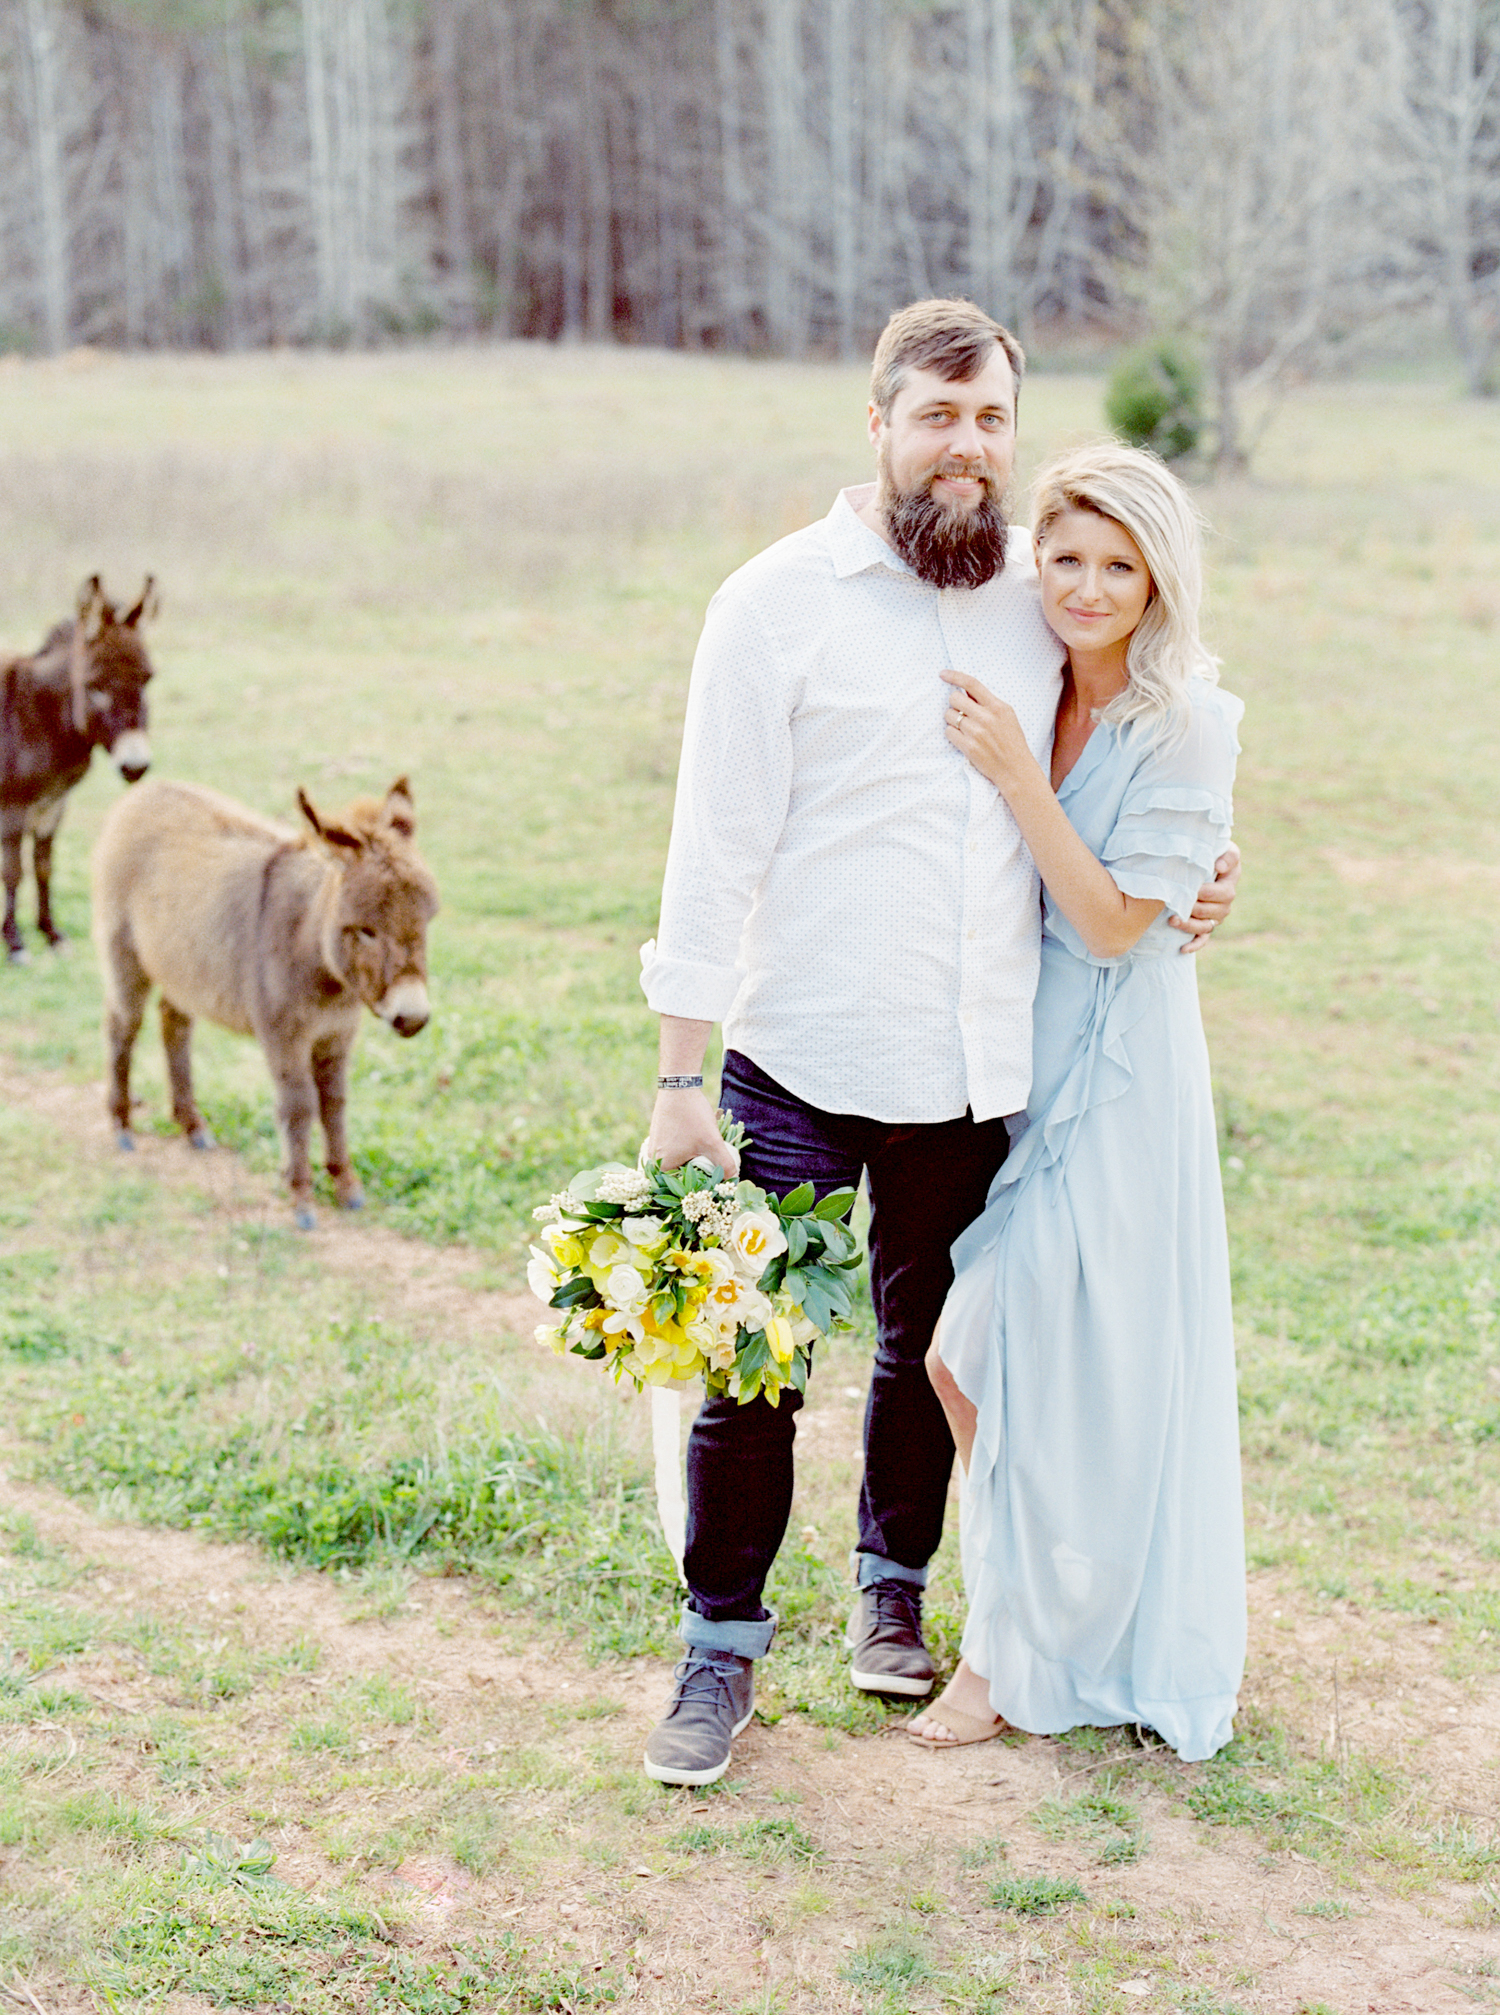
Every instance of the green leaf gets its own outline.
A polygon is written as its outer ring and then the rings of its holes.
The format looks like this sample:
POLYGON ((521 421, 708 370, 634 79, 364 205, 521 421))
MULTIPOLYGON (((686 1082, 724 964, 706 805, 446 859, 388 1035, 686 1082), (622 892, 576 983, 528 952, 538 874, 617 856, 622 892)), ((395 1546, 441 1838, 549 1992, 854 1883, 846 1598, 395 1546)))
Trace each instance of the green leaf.
POLYGON ((784 1273, 781 1285, 793 1298, 798 1304, 802 1303, 807 1284, 806 1276, 799 1270, 789 1266, 784 1273))
POLYGON ((841 1219, 847 1216, 857 1198, 857 1190, 850 1188, 845 1188, 828 1193, 814 1205, 813 1214, 821 1220, 841 1219))
POLYGON ((770 1262, 758 1280, 757 1285, 761 1292, 769 1294, 774 1292, 782 1283, 787 1266, 787 1259, 785 1254, 778 1256, 770 1262))
POLYGON ((770 1360, 770 1351, 766 1334, 762 1329, 749 1334, 737 1353, 736 1363, 742 1377, 752 1373, 759 1373, 770 1360))
POLYGON ((780 1202, 773 1202, 773 1207, 781 1218, 793 1217, 814 1208, 815 1192, 811 1183, 803 1182, 786 1195, 780 1202))
POLYGON ((555 1308, 571 1308, 587 1305, 598 1305, 602 1300, 591 1279, 585 1276, 576 1276, 560 1283, 551 1296, 549 1305, 555 1308))
POLYGON ((795 1265, 807 1251, 809 1239, 805 1220, 797 1218, 786 1221, 784 1228, 788 1243, 787 1259, 789 1265, 795 1265))
POLYGON ((828 1331, 832 1317, 832 1311, 821 1283, 810 1279, 805 1286, 801 1304, 805 1315, 817 1325, 820 1330, 828 1331))
POLYGON ((570 1345, 570 1352, 591 1361, 597 1361, 607 1355, 607 1347, 601 1342, 586 1344, 581 1342, 570 1345))
POLYGON ((835 1274, 820 1278, 819 1288, 831 1311, 842 1319, 846 1319, 850 1316, 852 1305, 852 1290, 845 1276, 835 1274))
POLYGON ((789 1371, 789 1380, 798 1392, 805 1393, 807 1386, 809 1369, 808 1360, 799 1348, 793 1358, 789 1371))

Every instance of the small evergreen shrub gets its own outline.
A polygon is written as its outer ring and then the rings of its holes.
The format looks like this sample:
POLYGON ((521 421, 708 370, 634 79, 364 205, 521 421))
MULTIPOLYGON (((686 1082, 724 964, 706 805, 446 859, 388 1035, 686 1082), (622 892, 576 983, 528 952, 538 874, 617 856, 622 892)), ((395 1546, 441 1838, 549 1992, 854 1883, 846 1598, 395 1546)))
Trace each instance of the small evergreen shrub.
POLYGON ((1133 446, 1150 449, 1169 461, 1189 454, 1199 442, 1203 424, 1201 408, 1202 380, 1199 365, 1190 352, 1167 338, 1139 346, 1121 358, 1110 380, 1105 397, 1105 413, 1110 426, 1133 446))

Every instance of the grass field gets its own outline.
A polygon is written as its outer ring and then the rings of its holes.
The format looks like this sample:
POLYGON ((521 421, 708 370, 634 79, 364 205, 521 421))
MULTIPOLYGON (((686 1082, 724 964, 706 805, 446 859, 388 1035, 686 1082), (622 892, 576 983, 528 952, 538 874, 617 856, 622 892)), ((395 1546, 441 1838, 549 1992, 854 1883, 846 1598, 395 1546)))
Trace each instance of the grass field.
MULTIPOLYGON (((0 367, 0 638, 29 647, 97 567, 122 594, 153 570, 164 589, 152 700, 157 767, 288 815, 298 781, 328 806, 408 771, 445 908, 432 933, 434 1022, 408 1045, 370 1023, 357 1060, 351 1131, 371 1210, 299 1239, 276 1192, 269 1094, 254 1048, 202 1031, 198 1096, 227 1153, 200 1160, 171 1138, 150 1023, 137 1055, 148 1137, 130 1169, 108 1149, 87 928, 86 849, 120 785, 97 764, 63 825, 57 887, 72 954, 0 972, 0 1392, 11 1432, 0 1737, 0 1985, 45 2007, 580 2008, 618 1997, 665 2009, 1442 2009, 1500 2000, 1500 1266, 1494 1137, 1500 1055, 1500 709, 1500 413, 1426 386, 1352 386, 1298 394, 1268 431, 1253 481, 1201 495, 1214 527, 1210 635, 1248 709, 1236 810, 1247 875, 1233 922, 1202 963, 1234 1244, 1255 1627, 1242 1737, 1215 1765, 1191 1770, 1109 1738, 907 1763, 896 1717, 847 1692, 839 1658, 867 1335, 840 1340, 814 1380, 762 1719, 724 1793, 693 1802, 650 1791, 636 1771, 670 1641, 671 1569, 653 1535, 639 1418, 578 1365, 537 1362, 519 1289, 524 1214, 574 1166, 640 1139, 655 1055, 635 954, 653 927, 687 669, 704 601, 730 568, 865 474, 861 374, 846 369, 518 348, 463 355, 13 362, 0 367)), ((1101 423, 1095 380, 1038 375, 1022 399, 1026 464, 1101 423)), ((938 1640, 951 1648, 960 1595, 947 1551, 933 1591, 938 1640)))

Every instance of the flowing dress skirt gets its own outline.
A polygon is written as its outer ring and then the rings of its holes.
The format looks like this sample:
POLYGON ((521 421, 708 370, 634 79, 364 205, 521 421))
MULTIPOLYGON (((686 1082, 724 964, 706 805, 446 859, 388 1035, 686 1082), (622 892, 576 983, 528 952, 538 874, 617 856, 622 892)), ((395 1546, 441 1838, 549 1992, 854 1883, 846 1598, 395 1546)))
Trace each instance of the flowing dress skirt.
POLYGON ((1030 1123, 997 1180, 986 1210, 953 1249, 958 1273, 940 1324, 940 1354, 978 1411, 977 1437, 962 1496, 961 1543, 969 1611, 962 1652, 989 1683, 992 1706, 1020 1729, 1049 1734, 1080 1725, 1146 1724, 1185 1759, 1208 1758, 1228 1741, 1243 1669, 1246 1623, 1236 1390, 1227 1251, 1208 1060, 1198 1007, 1196 963, 1152 931, 1150 947, 1116 964, 1096 965, 1044 936, 1030 1123))

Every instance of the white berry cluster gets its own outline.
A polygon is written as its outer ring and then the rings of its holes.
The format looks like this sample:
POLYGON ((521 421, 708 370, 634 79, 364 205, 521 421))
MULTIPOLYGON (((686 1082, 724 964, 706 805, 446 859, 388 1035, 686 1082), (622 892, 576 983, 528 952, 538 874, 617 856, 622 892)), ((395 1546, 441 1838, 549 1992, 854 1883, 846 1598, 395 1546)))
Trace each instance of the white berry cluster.
POLYGON ((605 1171, 598 1179, 597 1196, 600 1201, 620 1205, 629 1210, 639 1209, 651 1200, 652 1188, 649 1179, 638 1170, 605 1171))
POLYGON ((714 1191, 694 1191, 684 1197, 681 1207, 683 1216, 697 1228, 701 1237, 727 1240, 732 1230, 736 1214, 733 1185, 725 1183, 714 1191))

